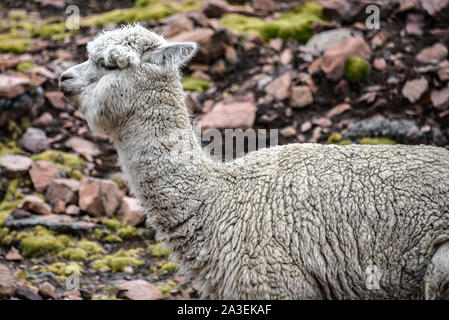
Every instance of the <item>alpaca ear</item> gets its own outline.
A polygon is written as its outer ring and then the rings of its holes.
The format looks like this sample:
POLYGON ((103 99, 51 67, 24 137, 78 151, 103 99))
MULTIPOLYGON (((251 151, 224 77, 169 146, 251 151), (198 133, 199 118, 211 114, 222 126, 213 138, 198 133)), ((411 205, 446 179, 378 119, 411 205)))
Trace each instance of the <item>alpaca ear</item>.
POLYGON ((144 61, 145 61, 159 65, 170 66, 180 66, 186 63, 193 57, 197 50, 197 45, 193 42, 183 42, 181 43, 169 43, 162 46, 150 52, 144 56, 144 61))

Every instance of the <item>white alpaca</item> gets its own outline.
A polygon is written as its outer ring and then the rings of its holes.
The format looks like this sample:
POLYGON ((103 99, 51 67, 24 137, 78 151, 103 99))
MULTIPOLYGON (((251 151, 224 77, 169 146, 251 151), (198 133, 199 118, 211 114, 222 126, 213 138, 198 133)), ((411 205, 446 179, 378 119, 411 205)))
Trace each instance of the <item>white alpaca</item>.
POLYGON ((133 192, 139 199, 159 239, 174 248, 173 259, 180 264, 180 272, 201 282, 203 296, 224 299, 323 299, 418 298, 423 285, 425 298, 435 298, 444 290, 449 278, 449 150, 425 146, 339 146, 312 144, 293 144, 261 150, 229 163, 215 162, 203 153, 194 135, 186 107, 178 69, 192 57, 196 50, 195 43, 168 43, 160 36, 140 26, 129 26, 117 30, 105 32, 88 44, 89 60, 66 71, 61 78, 61 89, 70 101, 79 106, 92 130, 105 132, 111 135, 133 192))

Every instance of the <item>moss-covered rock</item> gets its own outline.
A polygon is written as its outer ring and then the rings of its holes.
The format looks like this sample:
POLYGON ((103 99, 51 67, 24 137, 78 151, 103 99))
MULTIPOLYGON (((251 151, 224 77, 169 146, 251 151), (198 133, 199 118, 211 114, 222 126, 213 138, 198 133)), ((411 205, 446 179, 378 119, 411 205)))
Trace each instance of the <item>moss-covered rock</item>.
POLYGON ((16 70, 20 72, 24 72, 25 73, 33 69, 35 66, 34 62, 30 61, 25 61, 20 63, 16 66, 16 70))
POLYGON ((87 260, 88 256, 87 252, 84 250, 80 248, 66 248, 65 250, 61 251, 58 255, 58 257, 69 260, 78 261, 83 261, 87 260))
POLYGON ((220 23, 233 31, 237 33, 250 34, 258 34, 265 40, 267 40, 278 37, 286 41, 293 40, 304 43, 310 39, 313 35, 311 26, 312 22, 323 22, 322 5, 313 2, 309 2, 299 6, 294 9, 283 14, 277 19, 269 21, 255 17, 248 17, 238 14, 224 14, 220 20, 220 23))
POLYGON ((81 158, 73 154, 56 150, 47 150, 31 157, 35 161, 48 161, 53 163, 58 169, 63 171, 70 177, 78 180, 82 179, 83 175, 81 171, 85 166, 85 161, 81 158))
POLYGON ((25 52, 31 47, 32 43, 31 39, 11 34, 0 34, 0 53, 9 53, 20 54, 25 52))
POLYGON ((41 226, 36 226, 33 231, 28 231, 20 232, 17 236, 17 240, 19 240, 21 244, 22 253, 28 257, 34 257, 44 255, 50 253, 57 253, 63 250, 68 247, 73 246, 75 241, 71 236, 65 235, 61 235, 57 236, 54 231, 49 230, 41 226))
POLYGON ((186 76, 182 79, 182 83, 184 90, 189 91, 203 92, 203 91, 208 89, 210 85, 208 81, 191 76, 186 76))
POLYGON ((352 82, 357 82, 367 80, 370 74, 371 68, 370 63, 364 59, 355 56, 351 56, 346 58, 344 68, 344 76, 352 82))
POLYGON ((124 271, 125 266, 130 266, 137 267, 141 266, 145 263, 138 258, 142 251, 138 249, 132 249, 127 251, 121 250, 117 252, 112 255, 106 255, 104 258, 94 261, 92 265, 93 269, 99 269, 104 270, 109 269, 113 273, 120 271, 124 271))
POLYGON ((371 138, 368 137, 361 139, 359 143, 361 144, 368 145, 385 145, 383 144, 392 145, 397 144, 397 141, 394 140, 386 137, 381 137, 371 138))

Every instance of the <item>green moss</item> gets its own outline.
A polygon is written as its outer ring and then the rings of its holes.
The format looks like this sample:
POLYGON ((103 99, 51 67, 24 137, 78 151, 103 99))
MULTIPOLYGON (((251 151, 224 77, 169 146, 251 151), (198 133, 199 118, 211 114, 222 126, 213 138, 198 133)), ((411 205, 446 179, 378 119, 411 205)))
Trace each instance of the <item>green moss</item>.
POLYGON ((93 241, 86 240, 82 240, 78 242, 78 247, 82 249, 90 255, 95 254, 103 254, 106 252, 102 246, 98 243, 93 241))
POLYGON ((342 139, 342 135, 339 133, 335 133, 331 134, 328 138, 327 142, 330 144, 334 144, 339 143, 342 139))
POLYGON ((99 222, 101 222, 101 223, 114 231, 116 231, 122 227, 123 225, 118 219, 112 218, 103 218, 105 219, 100 219, 99 222))
POLYGON ((79 261, 83 261, 87 260, 88 254, 87 256, 87 252, 80 248, 67 248, 58 254, 58 257, 69 260, 79 261))
POLYGON ((20 185, 24 183, 24 178, 16 178, 10 180, 5 194, 4 199, 0 204, 0 227, 4 222, 9 215, 22 201, 23 195, 20 189, 20 185))
POLYGON ((123 9, 117 9, 100 14, 90 16, 81 20, 81 25, 88 26, 96 25, 97 26, 102 26, 110 24, 115 24, 123 22, 127 23, 131 23, 139 21, 158 20, 176 13, 192 11, 201 7, 203 2, 202 1, 188 0, 179 3, 177 2, 165 2, 153 1, 137 1, 135 7, 123 9))
POLYGON ((29 280, 34 279, 34 276, 31 275, 26 272, 25 270, 19 269, 14 274, 15 277, 19 279, 25 280, 29 280))
POLYGON ((368 79, 371 69, 370 63, 364 59, 355 56, 351 56, 345 59, 344 74, 346 78, 353 82, 357 82, 368 79))
POLYGON ((1 143, 0 141, 0 157, 11 154, 24 154, 23 150, 22 150, 17 146, 17 142, 13 140, 11 140, 4 143, 1 143))
POLYGON ((18 36, 9 34, 0 34, 0 53, 9 53, 20 54, 25 52, 29 49, 32 44, 32 41, 28 38, 18 36))
POLYGON ((350 145, 354 143, 353 142, 349 140, 344 140, 340 142, 339 141, 338 145, 342 145, 342 146, 346 145, 350 145))
POLYGON ((166 283, 166 284, 158 286, 158 288, 162 293, 165 297, 173 290, 177 288, 177 284, 174 281, 170 280, 166 283))
POLYGON ((124 239, 129 239, 136 236, 136 228, 132 226, 128 225, 126 225, 118 230, 118 236, 124 239))
POLYGON ((24 72, 25 73, 33 69, 35 66, 34 62, 29 61, 25 61, 20 63, 16 66, 16 70, 20 72, 24 72))
POLYGON ((171 248, 164 248, 162 244, 160 243, 155 243, 157 244, 152 244, 148 245, 148 249, 153 256, 157 258, 168 258, 172 252, 174 250, 171 248))
POLYGON ((67 235, 56 236, 54 232, 45 228, 41 226, 36 226, 33 231, 22 232, 17 235, 17 240, 20 240, 21 242, 22 253, 26 256, 30 257, 34 257, 44 255, 50 253, 57 253, 63 250, 69 246, 73 246, 75 240, 71 237, 67 235))
POLYGON ((208 89, 210 85, 209 81, 208 81, 191 76, 186 76, 182 79, 182 83, 184 90, 188 91, 192 91, 203 92, 203 91, 208 89))
POLYGON ((125 266, 131 266, 138 267, 143 265, 144 263, 143 261, 138 259, 138 257, 141 252, 141 250, 136 249, 132 249, 127 251, 119 251, 112 255, 108 255, 101 259, 94 261, 92 267, 95 269, 102 269, 104 270, 106 266, 113 273, 120 271, 124 271, 125 266))
MULTIPOLYGON (((136 236, 136 228, 127 224, 122 222, 115 218, 105 218, 97 221, 107 226, 111 230, 116 233, 110 233, 105 236, 103 240, 109 242, 121 242, 122 238, 127 239, 131 238, 136 236)), ((93 236, 99 240, 104 236, 101 231, 97 231, 97 234, 93 236)))
POLYGON ((299 6, 294 9, 283 14, 278 18, 274 20, 268 21, 255 17, 248 17, 238 14, 224 14, 220 20, 220 23, 237 33, 250 34, 258 34, 265 40, 267 40, 278 37, 286 41, 295 40, 299 42, 304 43, 310 39, 313 35, 311 24, 313 22, 323 22, 322 6, 316 3, 309 2, 299 6))
POLYGON ((41 25, 37 25, 33 26, 31 33, 33 37, 43 37, 52 38, 52 40, 56 40, 52 37, 63 35, 67 34, 66 33, 66 27, 64 22, 60 22, 62 23, 57 23, 41 25))
POLYGON ((96 240, 100 240, 104 237, 110 234, 110 231, 108 230, 104 230, 96 228, 95 228, 92 234, 93 236, 96 240))
POLYGON ((33 161, 49 161, 53 163, 58 169, 64 171, 69 177, 74 179, 81 180, 83 176, 80 170, 82 170, 85 166, 85 161, 81 158, 73 154, 56 150, 47 150, 39 154, 32 156, 33 161))
POLYGON ((59 261, 52 264, 42 268, 40 271, 43 272, 50 272, 54 274, 59 275, 58 280, 61 281, 65 280, 68 276, 73 274, 74 270, 78 270, 79 274, 82 274, 83 270, 82 264, 78 262, 72 262, 66 263, 59 261))
POLYGON ((362 139, 361 139, 359 143, 361 144, 368 145, 384 145, 382 144, 392 145, 397 144, 397 141, 394 140, 386 137, 382 137, 372 138, 367 137, 362 139))
POLYGON ((103 238, 103 241, 108 242, 123 242, 122 238, 119 238, 121 237, 115 234, 111 234, 103 238))
POLYGON ((166 274, 170 272, 176 272, 180 266, 176 263, 165 261, 159 261, 157 265, 157 266, 162 274, 166 274))

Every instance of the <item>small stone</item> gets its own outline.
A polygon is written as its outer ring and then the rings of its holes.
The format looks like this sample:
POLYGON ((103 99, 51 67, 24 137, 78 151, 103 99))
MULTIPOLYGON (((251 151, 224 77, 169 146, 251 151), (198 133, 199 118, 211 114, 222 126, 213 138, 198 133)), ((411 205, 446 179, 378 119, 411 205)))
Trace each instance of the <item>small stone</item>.
POLYGON ((446 46, 440 43, 437 43, 433 45, 433 46, 425 48, 419 52, 416 58, 419 62, 426 63, 437 63, 441 60, 447 57, 448 53, 446 46))
POLYGON ((282 39, 278 38, 274 38, 269 41, 269 45, 272 49, 276 51, 280 51, 282 49, 283 43, 282 39))
POLYGON ((322 127, 330 127, 332 125, 332 121, 328 118, 326 117, 323 117, 316 119, 312 121, 313 124, 322 127))
POLYGON ((50 184, 52 180, 59 178, 59 174, 57 169, 52 162, 44 161, 35 161, 31 166, 29 173, 31 180, 36 191, 41 192, 46 190, 50 184))
POLYGON ((8 261, 19 261, 23 260, 23 258, 20 253, 16 250, 11 250, 6 254, 5 259, 8 261))
POLYGON ((122 200, 122 203, 118 212, 120 221, 128 224, 134 226, 138 225, 145 221, 146 215, 142 212, 141 208, 137 199, 125 196, 122 200))
POLYGON ((77 206, 72 204, 68 206, 67 207, 65 211, 66 214, 73 215, 78 215, 80 212, 80 208, 77 206))
POLYGON ((378 70, 380 71, 384 71, 386 69, 387 65, 386 61, 382 58, 375 58, 373 62, 373 67, 378 70))
POLYGON ((56 300, 57 299, 56 290, 49 282, 43 282, 43 283, 39 285, 39 294, 44 298, 56 300))
POLYGON ((280 56, 280 63, 283 65, 287 65, 291 63, 293 59, 293 55, 292 51, 288 48, 284 50, 283 50, 280 56))
POLYGON ((428 87, 428 83, 426 79, 422 77, 423 78, 407 81, 402 90, 402 94, 412 103, 413 103, 419 100, 423 94, 427 91, 428 87))
POLYGON ((295 108, 302 108, 307 106, 313 103, 313 97, 311 89, 307 86, 296 86, 292 88, 291 94, 290 105, 295 108))
POLYGON ((61 292, 61 298, 64 300, 83 300, 82 297, 80 290, 76 289, 68 291, 64 291, 62 294, 61 292))
POLYGON ((20 95, 26 91, 30 87, 31 83, 29 79, 25 77, 21 77, 13 75, 2 73, 0 76, 0 97, 4 97, 8 99, 12 99, 20 95))
POLYGON ((441 109, 445 109, 449 104, 449 87, 447 87, 441 90, 432 90, 430 95, 432 103, 435 107, 441 109))
POLYGON ((89 214, 96 217, 107 216, 111 216, 119 206, 123 197, 123 195, 118 186, 115 182, 106 179, 90 178, 85 177, 81 181, 79 189, 79 200, 78 204, 81 210, 85 211, 89 214))
POLYGON ((118 288, 120 291, 118 295, 120 297, 131 300, 159 300, 163 298, 161 291, 154 285, 146 281, 142 280, 131 280, 133 281, 128 281, 121 284, 118 288))
POLYGON ((44 112, 42 115, 35 120, 33 121, 32 125, 35 126, 43 127, 51 125, 54 121, 54 119, 50 112, 44 112))
POLYGON ((8 298, 12 296, 14 294, 16 286, 16 280, 15 278, 9 269, 6 265, 0 263, 0 298, 8 298))
POLYGON ((46 134, 42 129, 29 127, 23 136, 20 143, 23 148, 33 153, 38 153, 43 151, 49 148, 49 143, 46 134))
POLYGON ((285 72, 285 73, 278 77, 268 84, 265 88, 266 92, 272 95, 278 100, 280 101, 286 99, 289 95, 289 89, 292 81, 290 72, 285 72))
POLYGON ((312 123, 309 121, 307 121, 301 124, 301 129, 300 127, 302 133, 306 132, 312 128, 312 123))
POLYGON ((20 209, 27 210, 34 212, 40 215, 48 215, 52 213, 51 211, 51 207, 47 204, 40 198, 36 196, 31 195, 27 195, 24 199, 20 206, 20 209))
POLYGON ((415 14, 409 13, 407 16, 406 30, 408 34, 419 36, 423 35, 423 28, 425 24, 424 21, 424 15, 420 14, 415 14))
POLYGON ((78 201, 78 191, 80 188, 80 182, 74 179, 59 178, 57 179, 53 179, 48 188, 45 196, 49 203, 56 206, 59 202, 63 202, 64 206, 70 204, 76 204, 78 201))
POLYGON ((58 91, 48 91, 45 93, 45 97, 47 98, 53 108, 60 110, 65 110, 65 102, 64 97, 62 92, 58 91))
POLYGON ((85 139, 79 137, 73 136, 65 143, 66 146, 72 149, 83 156, 90 161, 92 161, 92 157, 95 157, 101 154, 101 152, 97 145, 94 143, 85 139))
POLYGON ((208 129, 235 129, 239 128, 244 129, 251 128, 255 121, 257 108, 254 102, 246 102, 235 101, 231 102, 220 102, 216 104, 210 112, 200 117, 201 129, 204 131, 208 129))
POLYGON ((296 134, 296 128, 292 126, 287 126, 289 127, 282 128, 280 131, 281 135, 285 137, 289 137, 297 135, 296 134))
POLYGON ((207 1, 204 6, 203 5, 202 12, 209 18, 219 18, 224 14, 228 12, 229 12, 229 8, 227 2, 222 0, 207 0, 207 1))
POLYGON ((7 155, 0 158, 0 166, 8 177, 13 178, 19 177, 25 175, 28 171, 33 161, 29 158, 25 156, 19 155, 7 155))
POLYGON ((43 300, 41 296, 33 291, 26 287, 18 286, 15 291, 14 296, 20 299, 25 300, 43 300))
POLYGON ((30 217, 31 213, 28 211, 17 208, 10 214, 16 219, 21 219, 30 217))
POLYGON ((351 109, 351 105, 347 103, 343 103, 337 105, 327 112, 326 116, 329 118, 339 115, 351 109))

